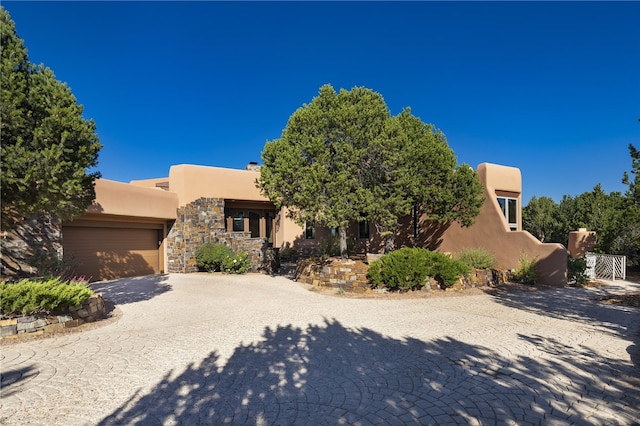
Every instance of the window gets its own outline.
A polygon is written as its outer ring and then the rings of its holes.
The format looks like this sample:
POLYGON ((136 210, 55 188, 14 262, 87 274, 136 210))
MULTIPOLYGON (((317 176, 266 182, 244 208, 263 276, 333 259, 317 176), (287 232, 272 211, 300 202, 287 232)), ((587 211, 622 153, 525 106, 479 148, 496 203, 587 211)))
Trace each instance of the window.
POLYGON ((504 197, 497 197, 497 200, 504 215, 507 220, 508 225, 511 231, 518 231, 518 202, 516 198, 504 197))
POLYGON ((330 229, 330 235, 333 237, 338 236, 339 232, 339 227, 334 227, 330 229))
POLYGON ((305 222, 305 238, 308 239, 314 239, 315 237, 315 225, 313 221, 309 221, 305 222))
POLYGON ((235 232, 243 232, 244 230, 244 212, 240 211, 234 213, 232 218, 233 224, 232 228, 234 233, 235 232))
POLYGON ((362 221, 358 222, 358 238, 361 239, 369 239, 370 235, 370 226, 369 221, 364 220, 366 221, 362 221))

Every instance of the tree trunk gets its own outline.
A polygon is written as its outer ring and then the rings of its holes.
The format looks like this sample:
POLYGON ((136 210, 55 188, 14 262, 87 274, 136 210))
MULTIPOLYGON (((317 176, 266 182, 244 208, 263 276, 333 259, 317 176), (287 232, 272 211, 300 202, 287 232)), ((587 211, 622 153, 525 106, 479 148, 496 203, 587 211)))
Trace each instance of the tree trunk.
POLYGON ((385 241, 384 252, 386 254, 392 252, 395 248, 395 237, 394 233, 390 233, 385 237, 385 241))
POLYGON ((340 252, 342 259, 348 259, 347 243, 346 226, 340 226, 339 229, 340 251, 340 252))

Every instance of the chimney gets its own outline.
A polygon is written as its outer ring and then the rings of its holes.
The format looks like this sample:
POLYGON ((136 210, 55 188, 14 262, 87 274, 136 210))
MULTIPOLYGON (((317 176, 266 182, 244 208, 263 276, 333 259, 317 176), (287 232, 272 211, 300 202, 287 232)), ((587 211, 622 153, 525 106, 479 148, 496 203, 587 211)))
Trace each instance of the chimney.
POLYGON ((252 171, 260 171, 261 166, 259 166, 257 162, 253 161, 251 161, 245 168, 245 170, 252 171))

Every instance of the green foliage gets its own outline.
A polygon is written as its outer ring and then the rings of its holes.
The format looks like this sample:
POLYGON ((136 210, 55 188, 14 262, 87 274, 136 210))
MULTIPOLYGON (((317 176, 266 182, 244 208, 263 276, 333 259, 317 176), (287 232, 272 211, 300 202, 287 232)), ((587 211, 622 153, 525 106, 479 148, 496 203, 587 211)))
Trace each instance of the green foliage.
POLYGON ((456 159, 442 132, 423 122, 407 109, 397 116, 392 117, 381 95, 369 89, 356 87, 349 91, 342 89, 337 93, 330 84, 320 87, 319 95, 293 113, 279 139, 267 142, 262 153, 263 166, 257 184, 265 195, 279 207, 287 207, 290 216, 300 224, 309 221, 330 227, 340 227, 340 254, 346 258, 347 248, 346 229, 350 221, 369 220, 376 223, 381 234, 388 238, 387 248, 394 246, 392 240, 400 217, 408 215, 415 204, 420 204, 428 219, 440 222, 457 221, 466 227, 472 223, 482 204, 482 187, 474 171, 465 165, 456 168, 456 159))
POLYGON ((466 265, 470 268, 475 269, 489 269, 495 267, 495 255, 489 251, 484 249, 468 249, 461 252, 457 255, 457 259, 466 265))
POLYGON ((195 253, 196 263, 199 268, 208 272, 218 272, 223 270, 223 264, 227 258, 233 258, 234 254, 233 250, 225 244, 221 243, 206 243, 197 248, 195 253))
POLYGON ((65 281, 59 278, 52 278, 45 281, 23 280, 17 283, 0 282, 0 314, 4 317, 49 313, 62 308, 81 305, 87 298, 93 294, 92 290, 88 288, 85 282, 75 281, 65 281))
POLYGON ((537 258, 530 259, 525 253, 522 253, 519 259, 519 262, 513 276, 514 280, 526 284, 534 284, 537 279, 537 273, 536 268, 537 258))
POLYGON ((226 257, 222 262, 221 267, 221 271, 226 273, 241 274, 246 273, 251 267, 251 261, 247 253, 239 252, 231 256, 226 257))
POLYGON ((101 174, 89 171, 97 165, 98 153, 101 148, 94 121, 82 118, 83 107, 77 101, 66 84, 55 79, 54 73, 43 65, 35 66, 29 62, 26 49, 22 40, 17 36, 14 24, 5 8, 0 8, 1 50, 0 54, 1 122, 2 224, 9 229, 15 222, 46 212, 59 219, 71 219, 82 214, 95 198, 94 181, 101 174))
POLYGON ((588 282, 589 278, 586 273, 587 269, 587 263, 585 258, 573 258, 569 256, 567 264, 567 278, 569 283, 573 283, 577 286, 582 286, 588 282))
POLYGON ((220 272, 240 274, 247 272, 251 267, 251 261, 247 253, 241 252, 235 253, 230 247, 223 243, 205 243, 196 249, 195 257, 197 266, 202 270, 209 272, 220 272))
POLYGON ((426 283, 429 276, 437 280, 442 287, 451 287, 463 275, 468 273, 470 269, 467 265, 444 254, 421 248, 403 248, 387 254, 378 260, 371 263, 368 273, 368 278, 374 288, 384 286, 393 290, 405 290, 421 289, 426 283))
POLYGON ((562 227, 559 218, 559 207, 550 197, 544 197, 537 198, 533 196, 527 205, 522 210, 522 218, 523 228, 535 236, 542 242, 546 240, 552 241, 556 238, 561 237, 562 231, 558 228, 562 227))
POLYGON ((279 252, 279 256, 282 261, 296 261, 298 257, 298 253, 295 247, 289 246, 288 247, 282 248, 279 252))

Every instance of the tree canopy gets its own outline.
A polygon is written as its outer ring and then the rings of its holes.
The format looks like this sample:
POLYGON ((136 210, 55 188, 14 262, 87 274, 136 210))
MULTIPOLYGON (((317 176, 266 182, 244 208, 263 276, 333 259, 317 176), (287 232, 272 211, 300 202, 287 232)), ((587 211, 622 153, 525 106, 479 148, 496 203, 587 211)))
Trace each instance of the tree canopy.
POLYGON ((54 73, 42 64, 37 66, 30 63, 23 40, 18 37, 14 23, 5 9, 0 7, 1 35, 0 65, 1 101, 0 133, 2 138, 1 155, 2 189, 2 227, 11 227, 15 221, 43 213, 48 213, 59 219, 70 219, 82 214, 95 198, 94 180, 100 176, 99 172, 90 170, 97 165, 98 153, 101 148, 94 121, 82 118, 83 109, 65 83, 56 80, 54 73))
POLYGON ((274 202, 278 208, 287 207, 290 216, 300 224, 310 221, 339 229, 341 252, 346 256, 346 229, 350 221, 372 220, 386 239, 388 248, 393 247, 393 237, 400 217, 409 215, 414 206, 420 205, 429 219, 440 222, 457 221, 466 226, 472 224, 482 204, 482 188, 474 171, 468 166, 456 166, 456 159, 443 134, 411 114, 410 108, 392 117, 382 95, 362 86, 336 92, 330 84, 320 87, 318 96, 294 112, 283 131, 281 138, 266 143, 262 154, 263 166, 258 185, 266 196, 274 202))
POLYGON ((617 192, 606 193, 600 184, 596 185, 593 190, 576 196, 564 195, 559 204, 547 197, 533 197, 523 211, 523 227, 542 241, 562 243, 567 246, 569 233, 583 227, 596 232, 596 250, 603 253, 626 255, 629 267, 640 268, 640 209, 638 180, 640 175, 640 155, 634 145, 629 145, 629 151, 632 161, 631 177, 627 172, 623 173, 622 182, 629 187, 624 194, 617 192))

